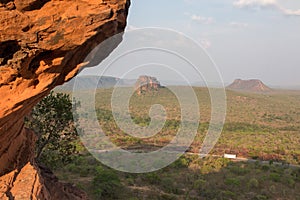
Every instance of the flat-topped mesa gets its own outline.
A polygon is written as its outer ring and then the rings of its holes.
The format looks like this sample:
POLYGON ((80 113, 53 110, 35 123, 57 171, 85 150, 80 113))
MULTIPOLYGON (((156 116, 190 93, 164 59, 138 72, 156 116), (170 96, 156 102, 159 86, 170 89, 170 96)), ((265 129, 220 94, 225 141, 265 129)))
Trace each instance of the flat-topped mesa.
POLYGON ((257 79, 244 80, 240 79, 236 79, 233 83, 228 86, 227 89, 234 90, 242 91, 255 92, 269 92, 273 90, 267 86, 261 81, 257 79))
POLYGON ((116 38, 110 45, 106 45, 105 49, 98 49, 97 58, 91 57, 85 62, 87 55, 100 43, 110 37, 120 33, 125 29, 130 0, 37 0, 5 0, 0 2, 0 92, 1 96, 0 107, 0 199, 73 199, 86 199, 85 195, 74 188, 60 183, 48 171, 47 173, 36 165, 34 157, 35 134, 24 127, 24 116, 30 112, 34 105, 50 92, 55 86, 63 84, 77 74, 79 70, 89 62, 95 65, 103 60, 122 40, 121 36, 116 38))
POLYGON ((149 92, 153 91, 157 91, 161 86, 160 82, 154 77, 148 76, 142 75, 144 76, 140 76, 138 80, 136 82, 135 86, 135 90, 139 96, 140 95, 149 92))

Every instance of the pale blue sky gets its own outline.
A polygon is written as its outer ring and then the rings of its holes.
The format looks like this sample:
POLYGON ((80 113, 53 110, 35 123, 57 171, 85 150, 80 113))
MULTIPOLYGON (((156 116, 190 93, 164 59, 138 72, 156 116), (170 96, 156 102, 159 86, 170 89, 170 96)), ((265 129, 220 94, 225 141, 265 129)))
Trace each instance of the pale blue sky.
POLYGON ((132 0, 128 22, 128 29, 132 29, 136 27, 158 27, 169 28, 184 33, 204 46, 219 68, 223 78, 226 83, 232 82, 236 78, 258 78, 270 85, 300 85, 300 1, 296 0, 132 0))

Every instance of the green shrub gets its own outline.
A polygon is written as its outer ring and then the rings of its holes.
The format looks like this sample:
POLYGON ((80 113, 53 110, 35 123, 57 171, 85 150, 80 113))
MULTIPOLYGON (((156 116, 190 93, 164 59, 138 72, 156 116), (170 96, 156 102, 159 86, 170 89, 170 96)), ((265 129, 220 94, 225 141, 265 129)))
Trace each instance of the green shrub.
POLYGON ((95 195, 100 199, 103 198, 117 198, 118 196, 119 191, 122 187, 120 180, 117 174, 112 171, 113 170, 104 169, 101 167, 97 167, 96 170, 96 174, 93 180, 93 186, 95 195))
POLYGON ((85 165, 86 160, 85 159, 85 158, 81 156, 77 156, 74 160, 73 163, 77 165, 85 165))
POLYGON ((266 200, 269 198, 267 196, 263 195, 258 195, 256 196, 255 196, 254 200, 266 200))
POLYGON ((199 179, 195 181, 194 184, 195 189, 199 190, 200 191, 201 191, 205 188, 207 181, 203 179, 199 179))
POLYGON ((222 191, 222 194, 223 198, 227 199, 231 199, 235 197, 236 195, 234 192, 226 190, 227 191, 222 191))
POLYGON ((181 157, 174 162, 173 165, 174 168, 185 168, 189 166, 190 162, 190 161, 187 157, 183 156, 184 157, 181 157))
POLYGON ((126 180, 127 185, 132 186, 133 186, 135 181, 134 180, 133 178, 128 177, 126 180))
POLYGON ((239 180, 235 178, 228 178, 226 179, 225 180, 225 184, 228 185, 239 186, 240 184, 240 180, 239 180))
POLYGON ((84 190, 84 186, 80 183, 77 183, 76 186, 78 188, 81 190, 84 190))
POLYGON ((177 199, 175 195, 169 194, 162 194, 160 197, 160 199, 165 200, 176 200, 177 199))
POLYGON ((80 172, 79 171, 78 167, 75 163, 71 163, 67 165, 66 168, 69 172, 74 173, 80 172))
POLYGON ((275 186, 273 185, 272 184, 269 188, 269 191, 272 193, 276 193, 277 191, 275 186))
POLYGON ((251 188, 258 188, 259 187, 259 183, 257 179, 253 178, 251 178, 248 183, 248 187, 251 188))
POLYGON ((202 167, 201 168, 201 172, 204 173, 209 173, 214 171, 218 171, 227 166, 230 161, 229 159, 223 158, 219 158, 215 159, 215 158, 210 157, 205 160, 204 159, 204 163, 202 167))
POLYGON ((280 175, 281 174, 275 173, 270 173, 269 177, 270 179, 271 180, 275 182, 279 182, 281 178, 280 175))
POLYGON ((227 123, 224 125, 224 129, 225 131, 238 132, 270 132, 274 130, 270 127, 265 126, 261 125, 247 123, 241 122, 229 122, 231 123, 227 123))
POLYGON ((162 179, 160 185, 161 183, 161 187, 162 185, 163 190, 169 193, 178 194, 182 193, 181 192, 175 183, 173 179, 169 177, 166 177, 162 179))
POLYGON ((292 188, 294 188, 296 184, 296 182, 292 179, 294 178, 287 178, 289 177, 285 178, 285 184, 286 182, 288 186, 292 188))
POLYGON ((80 175, 79 173, 80 177, 88 177, 90 173, 91 169, 90 168, 85 166, 81 166, 80 171, 80 175))
POLYGON ((99 160, 98 162, 94 157, 90 156, 89 156, 87 157, 86 158, 86 164, 91 166, 95 166, 95 165, 99 164, 99 160))
POLYGON ((151 173, 149 173, 145 175, 145 180, 151 184, 159 184, 161 182, 161 178, 160 177, 157 173, 153 172, 151 173))
POLYGON ((270 169, 270 167, 266 165, 262 165, 261 169, 264 171, 269 171, 270 169))
POLYGON ((137 116, 133 116, 135 117, 132 117, 133 122, 138 125, 141 126, 145 127, 150 125, 151 119, 149 116, 143 117, 137 116))
POLYGON ((240 175, 238 176, 244 175, 250 172, 248 171, 250 170, 237 166, 231 166, 230 168, 230 172, 235 173, 233 174, 240 175))

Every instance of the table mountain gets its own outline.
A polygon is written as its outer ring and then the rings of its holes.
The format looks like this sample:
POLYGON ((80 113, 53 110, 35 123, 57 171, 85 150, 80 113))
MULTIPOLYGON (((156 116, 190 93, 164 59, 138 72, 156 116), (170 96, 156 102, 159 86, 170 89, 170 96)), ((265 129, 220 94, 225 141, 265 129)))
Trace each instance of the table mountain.
POLYGON ((152 91, 157 91, 161 86, 159 81, 155 77, 147 76, 143 75, 145 76, 140 76, 136 82, 135 87, 135 91, 136 91, 138 95, 152 91))
POLYGON ((231 90, 247 91, 252 92, 269 92, 273 90, 267 86, 261 81, 257 79, 246 80, 236 79, 233 83, 228 86, 227 88, 231 90))

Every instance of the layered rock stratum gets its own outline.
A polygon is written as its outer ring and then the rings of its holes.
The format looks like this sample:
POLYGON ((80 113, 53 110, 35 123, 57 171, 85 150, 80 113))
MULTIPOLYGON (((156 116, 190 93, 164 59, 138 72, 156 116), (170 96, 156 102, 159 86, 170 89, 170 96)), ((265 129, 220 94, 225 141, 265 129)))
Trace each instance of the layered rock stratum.
POLYGON ((236 79, 233 83, 228 86, 227 88, 231 90, 245 91, 252 92, 270 92, 273 90, 267 86, 260 80, 256 79, 244 80, 240 79, 236 79))
POLYGON ((101 61, 117 46, 121 39, 117 39, 105 49, 98 49, 101 53, 101 57, 94 60, 93 56, 86 57, 99 43, 112 36, 123 31, 126 25, 126 20, 131 0, 0 0, 0 92, 1 96, 0 107, 0 199, 19 199, 23 200, 30 199, 86 199, 86 195, 72 186, 67 184, 60 183, 51 172, 38 166, 34 160, 34 146, 36 138, 32 131, 24 127, 24 117, 30 112, 34 105, 50 92, 55 86, 63 84, 77 74, 81 68, 101 61))

